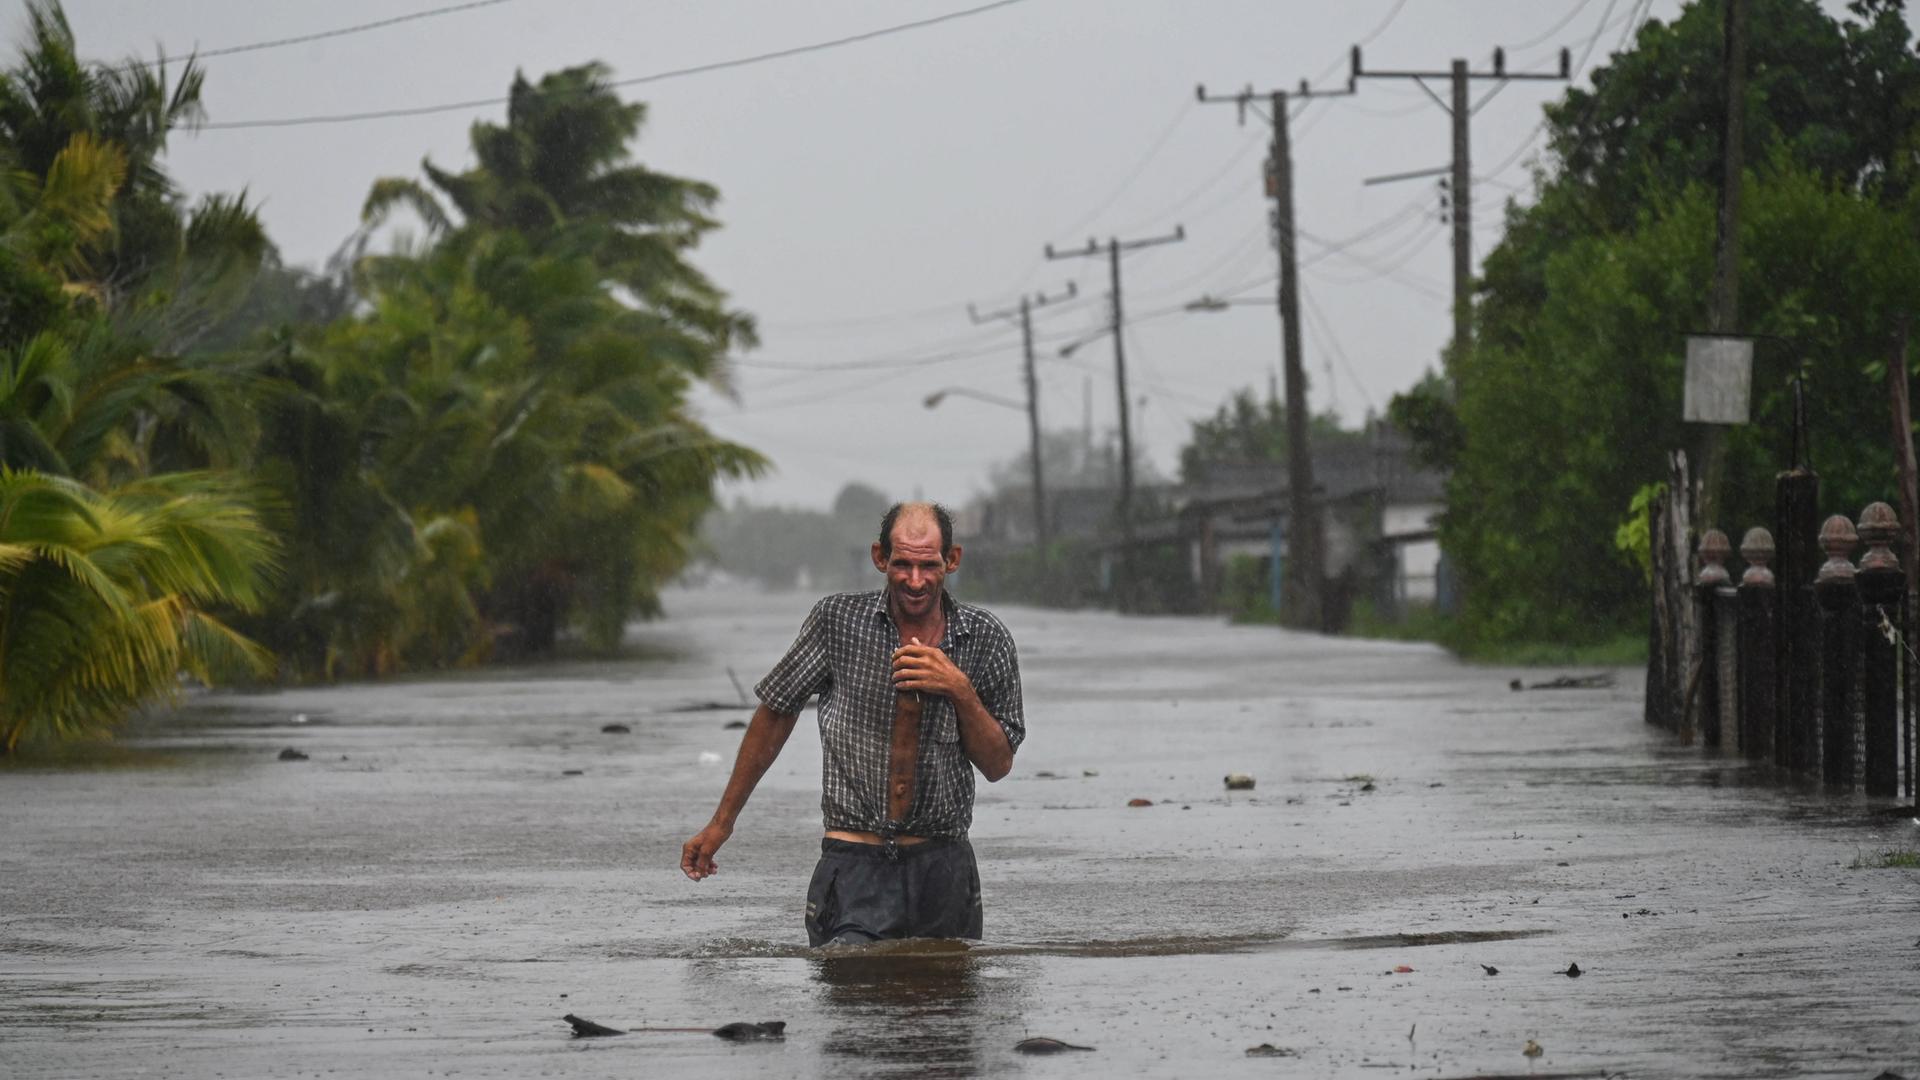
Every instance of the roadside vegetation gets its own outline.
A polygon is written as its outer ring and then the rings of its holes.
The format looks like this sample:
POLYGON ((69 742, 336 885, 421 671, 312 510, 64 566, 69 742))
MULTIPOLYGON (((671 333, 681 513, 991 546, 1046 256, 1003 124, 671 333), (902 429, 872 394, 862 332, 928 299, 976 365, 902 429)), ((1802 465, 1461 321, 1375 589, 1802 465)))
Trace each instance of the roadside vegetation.
POLYGON ((604 650, 686 562, 717 477, 754 475, 765 463, 753 451, 713 437, 686 410, 695 383, 726 384, 725 353, 754 343, 754 326, 690 261, 719 196, 708 184, 653 172, 631 158, 645 106, 619 100, 595 64, 514 83, 505 121, 474 124, 472 167, 377 182, 351 239, 324 275, 285 268, 245 195, 184 196, 163 167, 167 144, 204 121, 200 67, 85 63, 58 2, 28 4, 25 42, 0 77, 0 756, 108 732, 132 710, 178 692, 182 672, 196 679, 338 679, 545 654, 567 635, 604 650), (377 229, 402 210, 425 231, 376 251, 377 229))
MULTIPOLYGON (((1473 345, 1448 357, 1444 375, 1395 400, 1389 413, 1451 477, 1440 537, 1462 580, 1463 607, 1449 633, 1467 654, 1532 641, 1598 646, 1646 632, 1645 529, 1630 529, 1637 495, 1665 479, 1664 452, 1694 445, 1680 418, 1685 333, 1706 328, 1716 217, 1723 64, 1720 4, 1688 5, 1672 23, 1646 22, 1626 49, 1594 70, 1591 89, 1574 88, 1546 110, 1546 145, 1529 196, 1509 202, 1501 241, 1487 253, 1476 296, 1473 345)), ((1825 506, 1850 513, 1893 492, 1884 373, 1900 318, 1920 294, 1920 171, 1920 60, 1898 1, 1856 0, 1836 19, 1810 0, 1751 0, 1740 276, 1740 330, 1761 337, 1756 353, 1752 424, 1730 429, 1723 495, 1727 522, 1769 524, 1776 473, 1787 466, 1791 375, 1807 375, 1812 464, 1821 472, 1825 506)))
POLYGON ((1857 855, 1849 865, 1849 869, 1920 869, 1920 850, 1904 849, 1886 849, 1870 853, 1863 852, 1857 855))

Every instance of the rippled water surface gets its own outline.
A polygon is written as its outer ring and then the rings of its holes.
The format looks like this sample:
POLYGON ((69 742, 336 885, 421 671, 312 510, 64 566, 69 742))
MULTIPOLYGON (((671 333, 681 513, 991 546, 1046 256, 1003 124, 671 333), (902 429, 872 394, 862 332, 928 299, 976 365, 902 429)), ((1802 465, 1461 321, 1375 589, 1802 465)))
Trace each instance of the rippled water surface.
POLYGON ((0 1077, 393 1075, 753 1077, 1585 1075, 1871 1077, 1884 1068, 1920 1077, 1920 873, 1852 867, 1862 855, 1920 845, 1912 814, 1776 783, 1767 772, 1672 744, 1640 723, 1637 673, 1612 690, 1509 692, 1509 671, 1461 666, 1427 647, 1316 638, 1195 620, 1003 609, 1024 665, 1031 734, 1009 779, 982 787, 973 834, 988 903, 985 943, 894 943, 845 954, 809 953, 799 918, 819 833, 818 750, 809 715, 759 790, 712 879, 694 885, 677 872, 678 847, 712 810, 744 718, 727 668, 749 683, 780 653, 812 598, 685 593, 669 597, 669 619, 637 628, 634 659, 259 695, 211 695, 139 725, 109 753, 58 765, 0 769, 0 1077), (786 1020, 784 1041, 734 1045, 685 1028, 786 1020), (1013 1052, 1031 1034, 1096 1047, 1046 1058, 1013 1052), (620 1038, 571 1039, 567 1012, 633 1032, 620 1038), (1255 774, 1254 792, 1223 791, 1227 772, 1255 774))

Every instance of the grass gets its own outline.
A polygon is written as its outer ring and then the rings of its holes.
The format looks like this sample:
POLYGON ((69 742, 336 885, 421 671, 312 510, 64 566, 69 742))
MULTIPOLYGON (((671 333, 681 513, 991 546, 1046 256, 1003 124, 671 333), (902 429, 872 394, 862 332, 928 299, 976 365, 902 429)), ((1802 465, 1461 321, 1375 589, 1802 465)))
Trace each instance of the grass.
POLYGON ((1920 869, 1920 851, 1908 849, 1884 849, 1870 855, 1863 852, 1857 855, 1848 868, 1852 869, 1920 869))
POLYGON ((1348 632, 1350 636, 1383 640, 1435 642, 1465 660, 1492 665, 1547 667, 1600 667, 1645 665, 1647 658, 1647 642, 1643 634, 1623 634, 1588 642, 1525 641, 1488 641, 1471 637, 1458 622, 1430 607, 1414 607, 1403 620, 1390 620, 1377 615, 1364 604, 1356 606, 1348 632))

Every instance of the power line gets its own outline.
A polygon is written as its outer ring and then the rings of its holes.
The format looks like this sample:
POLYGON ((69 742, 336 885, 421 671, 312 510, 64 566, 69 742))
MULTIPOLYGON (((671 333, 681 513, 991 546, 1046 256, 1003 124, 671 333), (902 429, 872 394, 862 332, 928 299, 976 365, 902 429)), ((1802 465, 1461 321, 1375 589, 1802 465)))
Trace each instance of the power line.
POLYGON ((916 356, 881 356, 845 361, 837 361, 813 364, 742 358, 730 358, 728 364, 735 366, 781 371, 811 373, 838 371, 861 371, 925 366, 992 354, 1012 347, 1009 343, 1002 342, 997 344, 953 349, 916 356))
POLYGON ((1593 0, 1579 0, 1576 4, 1555 24, 1537 36, 1526 41, 1507 46, 1509 53, 1513 53, 1536 46, 1550 39, 1573 20, 1583 10, 1590 4, 1593 0))
MULTIPOLYGON (((1317 322, 1320 336, 1324 337, 1330 353, 1337 358, 1349 381, 1359 393, 1369 411, 1376 411, 1375 403, 1371 395, 1359 379, 1350 359, 1334 334, 1331 321, 1315 300, 1310 290, 1302 286, 1302 297, 1306 304, 1310 321, 1317 322)), ((1327 366, 1331 393, 1333 381, 1331 363, 1327 366)))
MULTIPOLYGON (((1547 128, 1548 120, 1544 116, 1532 130, 1498 166, 1486 173, 1483 179, 1499 176, 1514 165, 1531 148, 1547 128)), ((1609 0, 1607 7, 1603 11, 1599 22, 1584 48, 1579 62, 1572 71, 1570 81, 1578 80, 1584 73, 1598 39, 1606 30, 1617 24, 1609 22, 1609 18, 1618 0, 1609 0)), ((1635 8, 1629 10, 1628 24, 1634 23, 1631 16, 1641 5, 1636 0, 1635 8)), ((1646 5, 1651 7, 1651 0, 1646 5)))
MULTIPOLYGON (((762 53, 611 81, 603 85, 609 88, 629 87, 740 67, 854 44, 985 13, 1023 3, 1027 0, 995 0, 989 3, 940 15, 850 35, 762 53)), ((504 96, 420 106, 350 113, 326 114, 266 119, 205 123, 198 126, 203 130, 227 130, 331 124, 426 115, 469 110, 506 104, 509 99, 504 96)))
MULTIPOLYGON (((506 3, 510 0, 472 0, 466 2, 319 32, 183 54, 161 57, 158 62, 162 64, 199 60, 283 47, 357 34, 396 25, 506 3)), ((146 65, 146 61, 133 61, 121 66, 124 71, 146 65)))
MULTIPOLYGON (((1388 29, 1406 5, 1406 0, 1397 0, 1379 23, 1370 31, 1355 43, 1364 46, 1370 44, 1388 29)), ((1348 61, 1346 55, 1340 55, 1311 80, 1316 83, 1321 82, 1348 61)))
POLYGON ((1173 135, 1189 112, 1189 107, 1184 103, 1176 111, 1149 149, 1120 183, 1110 194, 1072 224, 1058 231, 1063 235, 1071 235, 1079 232, 1113 205, 1139 178, 1171 140, 1173 135))
MULTIPOLYGON (((1138 232, 1152 222, 1170 217, 1183 217, 1189 220, 1197 220, 1207 216, 1233 199, 1217 201, 1195 215, 1183 215, 1181 211, 1210 192, 1228 176, 1234 173, 1250 154, 1265 145, 1257 140, 1248 140, 1240 145, 1207 180, 1169 207, 1138 224, 1130 224, 1118 232, 1138 232)), ((1229 194, 1236 198, 1243 193, 1234 189, 1229 194)), ((1182 116, 1186 111, 1183 104, 1182 116)))
MULTIPOLYGON (((1447 232, 1443 229, 1434 229, 1425 236, 1422 243, 1404 254, 1398 262, 1383 267, 1375 261, 1347 250, 1337 250, 1336 254, 1371 272, 1360 276, 1343 276, 1328 274, 1323 271, 1316 272, 1321 279, 1338 283, 1349 284, 1385 277, 1434 300, 1444 301, 1449 298, 1440 291, 1438 283, 1404 270, 1405 264, 1437 238, 1447 232)), ((1325 243, 1302 231, 1301 237, 1317 244, 1325 243)))

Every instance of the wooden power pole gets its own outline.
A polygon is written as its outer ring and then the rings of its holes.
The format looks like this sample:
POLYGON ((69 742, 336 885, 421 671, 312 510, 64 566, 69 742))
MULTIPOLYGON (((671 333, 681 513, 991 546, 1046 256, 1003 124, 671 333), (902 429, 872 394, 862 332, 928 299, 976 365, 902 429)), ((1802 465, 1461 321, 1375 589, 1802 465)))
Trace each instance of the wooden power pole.
MULTIPOLYGON (((1714 272, 1709 310, 1709 328, 1716 335, 1738 334, 1738 269, 1744 129, 1744 103, 1746 76, 1746 0, 1723 0, 1723 69, 1724 109, 1721 151, 1721 188, 1718 205, 1714 272)), ((1722 501, 1719 495, 1725 464, 1725 432, 1721 424, 1707 424, 1701 437, 1702 457, 1699 521, 1702 528, 1716 526, 1722 501)))
POLYGON ((1438 106, 1450 114, 1452 123, 1452 155, 1450 185, 1450 213, 1453 233, 1454 335, 1450 357, 1461 357, 1470 346, 1472 331, 1472 194, 1470 118, 1511 80, 1568 80, 1571 75, 1570 53, 1562 48, 1558 73, 1507 73, 1503 50, 1495 49, 1492 72, 1472 72, 1466 60, 1454 59, 1448 71, 1364 71, 1359 46, 1352 47, 1350 85, 1361 78, 1393 78, 1414 80, 1438 106), (1479 79, 1495 80, 1497 85, 1476 103, 1469 103, 1470 81, 1479 79), (1449 100, 1443 101, 1428 84, 1428 80, 1448 79, 1450 86, 1449 100))
MULTIPOLYGON (((1315 489, 1310 440, 1310 420, 1300 327, 1296 233, 1290 125, 1290 97, 1304 99, 1351 95, 1354 91, 1351 81, 1345 90, 1313 90, 1303 81, 1296 91, 1269 91, 1272 133, 1271 157, 1267 165, 1268 193, 1274 200, 1273 227, 1279 263, 1278 308, 1281 322, 1288 461, 1288 508, 1287 549, 1281 595, 1282 616, 1287 625, 1314 630, 1323 629, 1325 576, 1324 537, 1315 489)), ((1251 88, 1234 95, 1208 95, 1203 84, 1195 89, 1201 103, 1232 103, 1238 107, 1242 123, 1255 98, 1251 88)))
POLYGON ((1044 252, 1048 260, 1106 255, 1109 261, 1112 294, 1110 332, 1113 339, 1116 383, 1118 397, 1120 450, 1120 489, 1116 507, 1122 543, 1120 580, 1116 584, 1115 593, 1119 609, 1126 610, 1132 606, 1138 584, 1132 515, 1133 469, 1130 417, 1123 338, 1124 322, 1120 256, 1129 251, 1185 240, 1183 226, 1177 226, 1173 234, 1127 241, 1111 238, 1103 245, 1090 238, 1084 248, 1057 252, 1051 244, 1045 245, 1044 252))
POLYGON ((1048 556, 1050 533, 1043 483, 1042 440, 1038 410, 1032 314, 1034 308, 1077 296, 1077 287, 1070 281, 1065 293, 1051 297, 1038 293, 1022 296, 1016 308, 981 314, 969 303, 968 310, 969 318, 976 325, 999 319, 1017 319, 1022 333, 1024 376, 1030 440, 1031 482, 1036 554, 1044 567, 1048 556))

